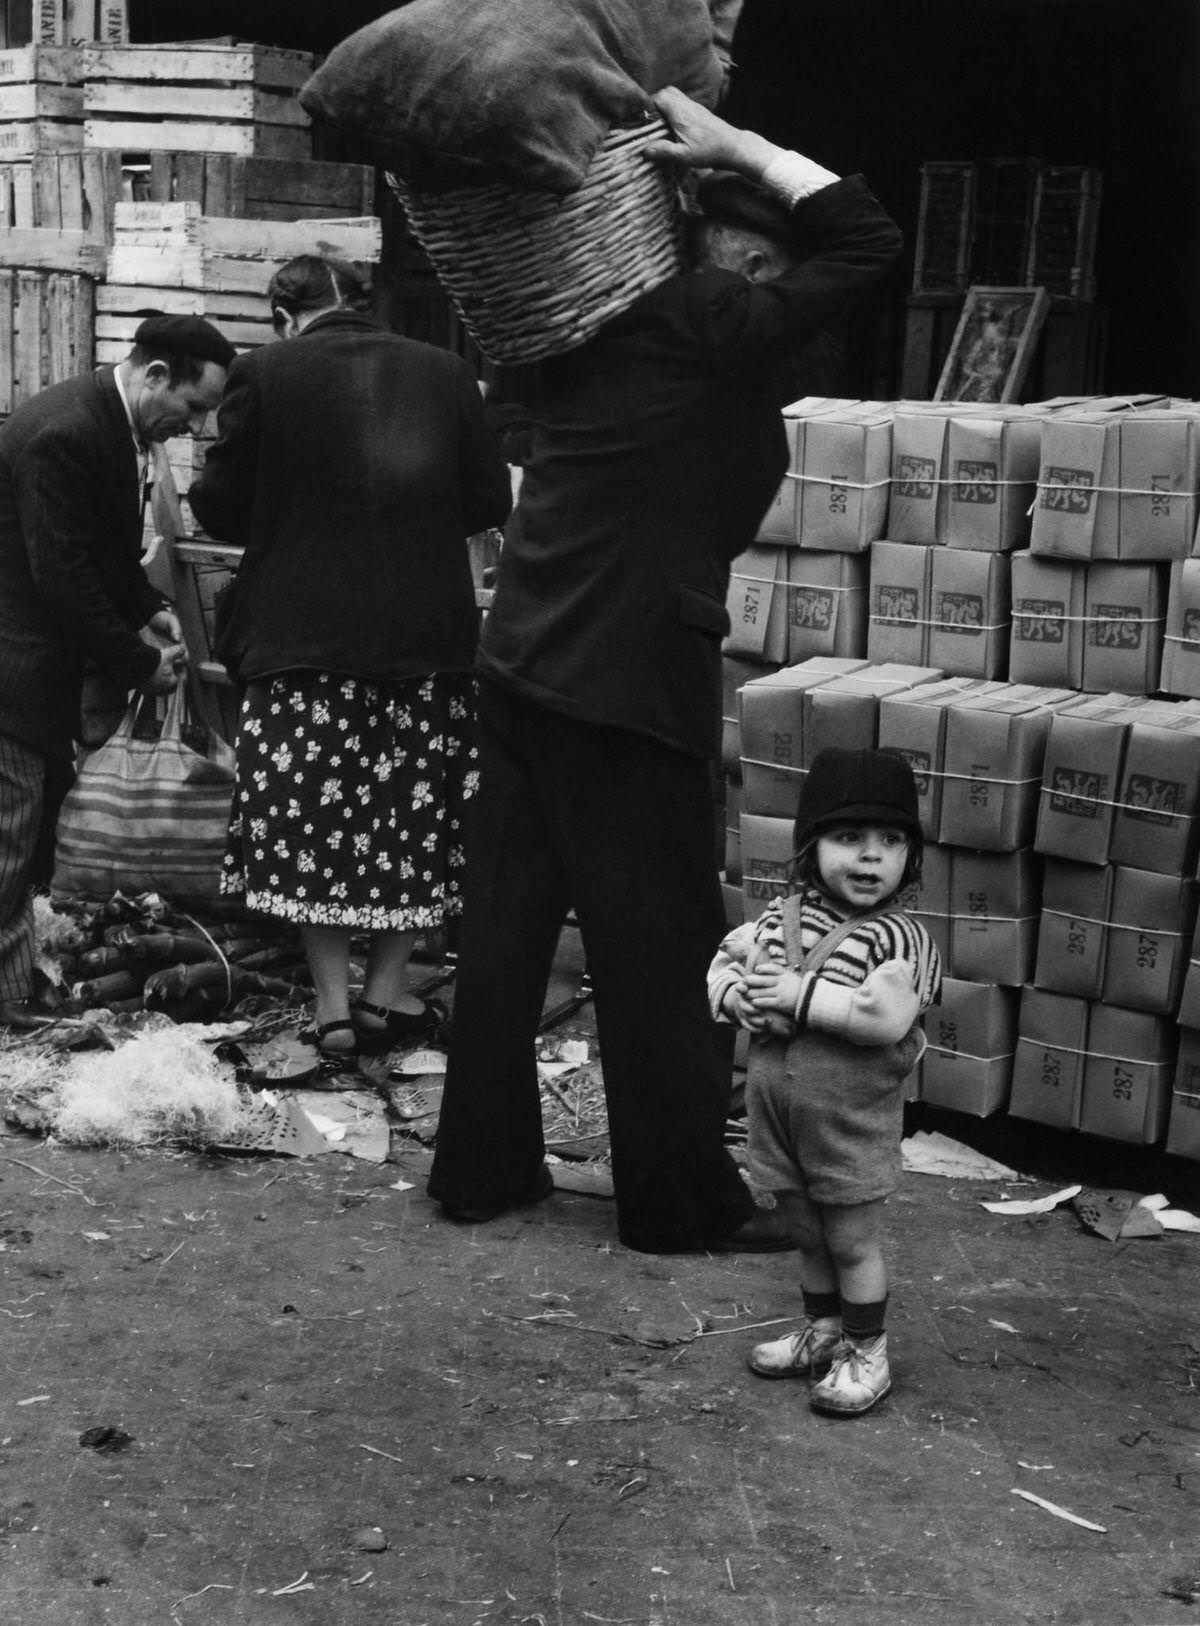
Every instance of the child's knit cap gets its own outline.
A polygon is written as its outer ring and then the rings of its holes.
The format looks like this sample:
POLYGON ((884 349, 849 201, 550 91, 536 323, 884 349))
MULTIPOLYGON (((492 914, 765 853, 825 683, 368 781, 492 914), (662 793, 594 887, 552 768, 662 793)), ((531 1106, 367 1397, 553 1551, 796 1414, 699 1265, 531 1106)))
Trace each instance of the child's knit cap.
POLYGON ((850 823, 884 824, 899 827, 919 849, 922 839, 916 786, 908 761, 893 751, 874 749, 855 750, 831 747, 818 752, 802 785, 794 829, 794 851, 801 852, 815 837, 834 825, 850 823))

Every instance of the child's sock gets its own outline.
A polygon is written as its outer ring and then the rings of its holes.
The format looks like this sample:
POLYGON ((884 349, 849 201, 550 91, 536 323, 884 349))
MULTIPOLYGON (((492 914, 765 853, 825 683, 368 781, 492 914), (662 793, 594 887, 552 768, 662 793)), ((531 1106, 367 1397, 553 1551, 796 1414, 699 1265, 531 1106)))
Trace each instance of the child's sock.
POLYGON ((841 1315, 842 1305, 841 1296, 837 1290, 826 1292, 815 1292, 803 1287, 802 1294, 805 1313, 811 1321, 826 1320, 837 1320, 841 1315))
POLYGON ((842 1322, 844 1335, 856 1343, 862 1343, 880 1336, 884 1331, 888 1299, 886 1294, 882 1300, 865 1303, 859 1303, 843 1300, 841 1306, 842 1322))

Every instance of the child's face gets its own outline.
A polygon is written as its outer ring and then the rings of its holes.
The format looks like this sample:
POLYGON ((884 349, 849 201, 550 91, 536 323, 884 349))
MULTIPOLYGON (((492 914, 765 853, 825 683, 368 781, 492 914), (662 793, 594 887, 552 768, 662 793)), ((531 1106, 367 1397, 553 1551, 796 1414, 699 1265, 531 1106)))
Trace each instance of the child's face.
POLYGON ((905 870, 909 844, 905 832, 897 826, 849 823, 830 827, 817 838, 816 863, 823 885, 832 897, 857 911, 865 911, 879 906, 898 890, 905 870))

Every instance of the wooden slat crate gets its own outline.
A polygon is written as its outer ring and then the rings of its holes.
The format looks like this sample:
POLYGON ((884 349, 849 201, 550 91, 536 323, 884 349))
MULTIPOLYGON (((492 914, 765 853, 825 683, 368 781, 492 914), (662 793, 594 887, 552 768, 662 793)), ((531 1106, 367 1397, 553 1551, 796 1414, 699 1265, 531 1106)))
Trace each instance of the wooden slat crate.
POLYGON ((203 216, 193 203, 141 204, 118 204, 114 211, 113 244, 108 256, 107 281, 135 286, 187 288, 215 293, 265 293, 274 268, 300 253, 325 253, 352 261, 372 263, 380 260, 382 231, 378 217, 285 222, 203 216))
POLYGON ((974 220, 975 192, 977 169, 973 163, 939 162, 921 166, 921 188, 912 291, 917 294, 965 292, 968 285, 970 250, 974 220))
POLYGON ((203 215, 274 220, 295 220, 328 217, 364 217, 375 210, 375 171, 373 166, 306 159, 292 160, 210 153, 152 152, 149 156, 147 200, 197 202, 203 215))
POLYGON ((964 292, 969 285, 1045 286, 1052 296, 1088 300, 1095 299, 1094 257, 1102 183, 1101 172, 1087 167, 1043 165, 1030 160, 930 164, 922 165, 922 185, 912 292, 916 295, 964 292))
POLYGON ((26 159, 0 164, 0 230, 9 231, 19 228, 30 228, 34 219, 32 159, 26 159))
POLYGON ((66 150, 80 146, 82 125, 78 120, 43 118, 0 120, 0 161, 31 157, 38 152, 66 150))
POLYGON ((80 87, 80 104, 82 105, 81 63, 79 49, 72 47, 37 45, 0 49, 0 88, 34 84, 54 84, 80 87))
POLYGON ((970 260, 970 284, 984 286, 1012 286, 1021 284, 1030 240, 1032 192, 1036 166, 1031 160, 992 160, 978 166, 976 201, 970 260))
POLYGON ((104 275, 105 252, 102 246, 92 241, 81 231, 57 231, 32 228, 18 228, 6 232, 0 240, 0 265, 12 267, 71 273, 85 273, 92 276, 104 275))
POLYGON ((34 44, 67 45, 84 41, 100 41, 116 45, 128 39, 128 0, 0 0, 0 47, 34 44))
POLYGON ((47 385, 87 372, 93 364, 93 280, 88 276, 30 270, 0 269, 0 414, 8 414, 47 385))
POLYGON ((1035 179, 1031 215, 1030 241, 1024 280, 1027 285, 1045 286, 1051 294, 1089 301, 1096 297, 1094 262, 1103 176, 1097 169, 1075 166, 1039 166, 1035 179))
POLYGON ((193 201, 204 215, 281 220, 360 217, 371 214, 375 193, 375 170, 370 166, 313 161, 291 161, 213 154, 150 152, 145 163, 126 162, 121 152, 96 149, 37 154, 0 166, 0 226, 84 232, 89 240, 106 248, 113 240, 115 205, 132 201, 193 201))
POLYGON ((55 82, 12 82, 0 79, 0 124, 46 120, 71 123, 77 142, 81 136, 80 123, 82 115, 83 95, 82 86, 55 82))
POLYGON ((126 150, 176 150, 298 159, 312 156, 312 127, 295 94, 314 69, 313 54, 258 45, 216 45, 205 42, 188 47, 150 46, 84 46, 84 147, 126 150))

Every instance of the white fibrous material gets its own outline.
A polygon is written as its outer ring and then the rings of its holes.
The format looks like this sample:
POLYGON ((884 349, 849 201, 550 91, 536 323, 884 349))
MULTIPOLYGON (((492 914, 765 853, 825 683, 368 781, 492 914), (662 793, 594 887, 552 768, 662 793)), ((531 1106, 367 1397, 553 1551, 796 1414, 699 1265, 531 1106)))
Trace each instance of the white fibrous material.
POLYGON ((78 935, 78 924, 70 917, 55 910, 47 897, 36 892, 33 900, 34 922, 34 950, 36 967, 53 987, 65 987, 65 979, 60 957, 78 935))
POLYGON ((44 1103, 51 1119, 50 1130, 60 1140, 72 1144, 144 1145, 173 1139, 209 1143, 237 1129, 246 1116, 243 1098, 230 1069, 217 1059, 200 1026, 181 1025, 137 1035, 110 1052, 74 1056, 70 1072, 60 1078, 51 1100, 44 1103))

